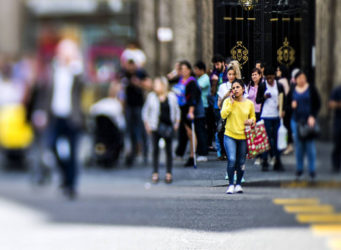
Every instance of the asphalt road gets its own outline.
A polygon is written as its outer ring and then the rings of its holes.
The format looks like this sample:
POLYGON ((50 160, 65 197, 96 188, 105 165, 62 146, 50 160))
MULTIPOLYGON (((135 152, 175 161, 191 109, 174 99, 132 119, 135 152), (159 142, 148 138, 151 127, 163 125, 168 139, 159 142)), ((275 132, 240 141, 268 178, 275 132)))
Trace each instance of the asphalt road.
POLYGON ((54 179, 52 185, 41 187, 33 186, 26 174, 1 173, 0 178, 0 243, 1 249, 263 249, 339 249, 340 231, 336 231, 337 235, 327 234, 322 236, 311 227, 326 223, 302 223, 296 218, 297 214, 285 212, 285 206, 298 201, 298 207, 311 208, 322 204, 327 205, 333 210, 327 214, 339 219, 336 211, 341 211, 340 189, 289 189, 265 187, 246 187, 244 194, 225 195, 226 187, 192 186, 181 185, 181 183, 151 185, 146 178, 130 178, 128 173, 125 179, 115 177, 111 172, 98 171, 83 172, 78 199, 74 201, 67 200, 59 193, 54 179), (275 204, 276 199, 289 199, 297 200, 282 201, 284 204, 275 204), (304 200, 308 198, 313 199, 312 203, 304 200))

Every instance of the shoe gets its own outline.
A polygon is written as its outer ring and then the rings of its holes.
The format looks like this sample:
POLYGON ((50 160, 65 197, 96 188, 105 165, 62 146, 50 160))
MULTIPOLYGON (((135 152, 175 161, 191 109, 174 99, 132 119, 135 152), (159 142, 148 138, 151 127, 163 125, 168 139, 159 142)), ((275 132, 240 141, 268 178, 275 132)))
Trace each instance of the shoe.
POLYGON ((229 186, 226 191, 226 194, 233 194, 234 192, 234 185, 229 185, 229 186))
POLYGON ((302 180, 303 172, 304 171, 297 171, 296 174, 296 181, 301 181, 302 180))
POLYGON ((172 174, 171 173, 167 173, 165 178, 165 182, 168 184, 172 183, 172 174))
POLYGON ((207 162, 208 160, 209 159, 205 156, 198 156, 197 158, 197 162, 207 162))
POLYGON ((269 165, 267 161, 263 161, 262 166, 262 172, 268 172, 269 170, 269 165))
POLYGON ((283 153, 284 155, 288 155, 292 153, 293 153, 294 149, 293 151, 293 147, 292 144, 289 144, 283 153))
POLYGON ((155 184, 159 182, 159 177, 158 173, 153 173, 152 178, 152 182, 155 184))
POLYGON ((284 172, 285 170, 281 162, 282 161, 276 161, 274 165, 274 171, 280 172, 284 172))
POLYGON ((226 155, 223 155, 217 158, 219 159, 217 160, 222 161, 226 161, 227 159, 226 155))
POLYGON ((210 146, 209 148, 208 146, 208 151, 211 152, 217 152, 216 148, 212 146, 210 146))
POLYGON ((254 165, 261 165, 261 159, 260 158, 256 158, 255 163, 254 161, 254 165))
POLYGON ((195 158, 191 157, 190 158, 189 157, 187 161, 184 165, 184 167, 193 167, 194 165, 194 159, 195 158))
POLYGON ((241 185, 236 185, 235 190, 234 189, 235 193, 243 193, 243 189, 242 189, 241 185))
POLYGON ((314 172, 310 172, 309 176, 310 174, 310 181, 314 182, 316 179, 316 173, 314 172))

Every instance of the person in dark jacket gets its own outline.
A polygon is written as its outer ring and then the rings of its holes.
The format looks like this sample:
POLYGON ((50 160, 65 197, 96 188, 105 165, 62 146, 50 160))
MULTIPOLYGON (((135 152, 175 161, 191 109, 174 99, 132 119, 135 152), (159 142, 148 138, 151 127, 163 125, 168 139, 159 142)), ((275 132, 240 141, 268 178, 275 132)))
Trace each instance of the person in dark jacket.
POLYGON ((307 152, 310 176, 313 180, 316 175, 315 165, 316 157, 316 148, 315 143, 313 138, 305 139, 301 139, 298 134, 298 123, 302 122, 307 123, 310 127, 314 127, 318 113, 320 109, 321 104, 319 95, 315 87, 307 82, 307 78, 304 72, 300 71, 295 74, 296 86, 292 87, 288 95, 288 100, 287 105, 292 112, 291 126, 295 145, 296 163, 297 170, 296 175, 299 180, 303 173, 304 156, 307 152))
POLYGON ((334 115, 333 129, 334 129, 333 137, 334 145, 332 156, 333 172, 338 173, 340 172, 341 164, 341 111, 341 86, 337 86, 332 92, 329 103, 329 108, 335 112, 334 115))
MULTIPOLYGON (((264 121, 265 126, 267 134, 269 138, 271 148, 270 151, 270 155, 272 158, 275 157, 274 170, 277 171, 284 171, 284 168, 281 162, 280 153, 277 148, 277 134, 280 124, 280 120, 283 116, 284 112, 279 111, 279 97, 281 93, 285 102, 285 98, 283 86, 275 80, 275 71, 271 67, 267 67, 265 71, 265 75, 266 81, 259 84, 256 100, 256 104, 261 104, 261 117, 264 121)), ((268 152, 264 152, 262 156, 263 161, 262 164, 262 171, 268 171, 269 164, 268 163, 268 152)))

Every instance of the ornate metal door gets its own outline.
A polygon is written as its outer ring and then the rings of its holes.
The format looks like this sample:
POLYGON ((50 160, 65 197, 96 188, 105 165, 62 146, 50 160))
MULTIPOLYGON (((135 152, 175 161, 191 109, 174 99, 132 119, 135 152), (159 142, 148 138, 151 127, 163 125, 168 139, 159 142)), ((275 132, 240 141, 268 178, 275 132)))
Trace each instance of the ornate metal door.
POLYGON ((289 69, 296 67, 300 67, 310 73, 312 69, 312 50, 314 43, 314 24, 315 6, 314 1, 304 0, 215 0, 215 6, 214 10, 215 20, 214 34, 215 32, 214 48, 215 52, 239 61, 242 66, 243 75, 245 79, 249 79, 251 71, 255 64, 255 60, 261 60, 274 67, 281 64, 285 66, 289 69))

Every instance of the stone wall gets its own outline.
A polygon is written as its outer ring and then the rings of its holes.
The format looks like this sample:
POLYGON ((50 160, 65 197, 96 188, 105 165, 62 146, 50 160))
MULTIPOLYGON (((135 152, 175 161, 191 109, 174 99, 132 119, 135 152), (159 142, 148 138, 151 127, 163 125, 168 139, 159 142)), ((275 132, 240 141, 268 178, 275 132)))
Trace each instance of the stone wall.
POLYGON ((19 0, 0 0, 0 52, 5 53, 11 55, 16 54, 20 51, 21 41, 21 18, 22 2, 19 0))
POLYGON ((328 108, 328 100, 331 92, 334 87, 341 84, 341 25, 340 27, 341 19, 341 2, 337 0, 316 0, 316 77, 316 85, 321 96, 322 106, 320 114, 320 119, 323 130, 323 139, 331 138, 332 134, 331 126, 332 114, 328 108))
POLYGON ((208 64, 213 52, 213 0, 207 0, 138 0, 139 7, 138 24, 138 38, 147 55, 148 59, 147 70, 153 75, 167 73, 177 61, 186 59, 193 63, 197 60, 203 60, 208 64), (159 26, 172 28, 174 37, 173 41, 169 43, 159 43, 155 40, 158 25, 159 26))

